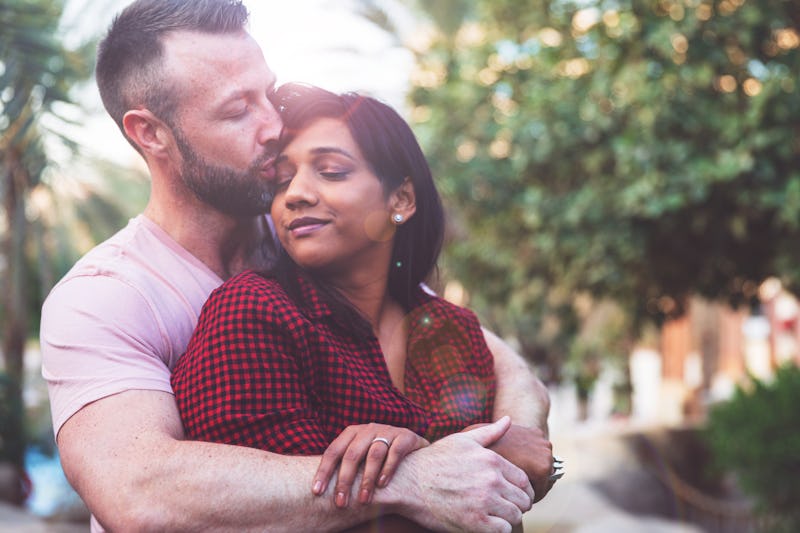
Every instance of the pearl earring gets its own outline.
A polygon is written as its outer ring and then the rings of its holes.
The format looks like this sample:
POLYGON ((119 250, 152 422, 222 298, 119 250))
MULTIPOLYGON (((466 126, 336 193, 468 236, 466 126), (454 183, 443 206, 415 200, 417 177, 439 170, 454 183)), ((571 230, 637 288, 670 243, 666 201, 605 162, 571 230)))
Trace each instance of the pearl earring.
POLYGON ((399 214, 394 214, 392 217, 392 219, 395 224, 399 224, 403 222, 403 217, 402 215, 398 213, 399 214))

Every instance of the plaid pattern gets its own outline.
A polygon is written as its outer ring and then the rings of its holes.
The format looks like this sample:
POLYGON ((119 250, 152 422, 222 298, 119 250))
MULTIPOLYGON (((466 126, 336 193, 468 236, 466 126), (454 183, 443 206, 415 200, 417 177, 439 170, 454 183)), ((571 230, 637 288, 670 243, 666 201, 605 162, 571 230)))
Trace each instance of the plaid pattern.
POLYGON ((491 421, 495 390, 492 356, 485 343, 477 318, 469 311, 419 291, 416 306, 409 315, 409 333, 404 395, 392 383, 377 338, 355 339, 346 333, 311 285, 302 281, 304 306, 296 306, 276 282, 251 271, 236 276, 212 293, 202 312, 186 353, 181 357, 173 373, 172 384, 188 438, 242 445, 288 454, 320 454, 347 425, 375 422, 408 428, 433 441, 473 423, 491 421))

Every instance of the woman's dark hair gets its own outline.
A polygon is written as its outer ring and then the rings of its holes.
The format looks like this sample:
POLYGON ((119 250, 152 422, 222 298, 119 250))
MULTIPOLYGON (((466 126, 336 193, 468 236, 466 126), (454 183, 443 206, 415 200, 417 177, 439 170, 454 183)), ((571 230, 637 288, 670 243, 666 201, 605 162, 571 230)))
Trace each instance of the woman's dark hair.
POLYGON ((409 125, 394 109, 374 98, 354 93, 336 94, 317 87, 300 84, 285 84, 276 91, 273 101, 285 124, 281 139, 284 146, 290 142, 296 134, 320 118, 334 118, 344 122, 373 172, 379 179, 387 196, 399 187, 407 177, 411 180, 415 193, 416 209, 414 215, 396 228, 388 286, 388 293, 407 310, 411 309, 413 296, 421 283, 427 280, 435 269, 444 234, 444 213, 440 197, 436 188, 426 159, 409 125))

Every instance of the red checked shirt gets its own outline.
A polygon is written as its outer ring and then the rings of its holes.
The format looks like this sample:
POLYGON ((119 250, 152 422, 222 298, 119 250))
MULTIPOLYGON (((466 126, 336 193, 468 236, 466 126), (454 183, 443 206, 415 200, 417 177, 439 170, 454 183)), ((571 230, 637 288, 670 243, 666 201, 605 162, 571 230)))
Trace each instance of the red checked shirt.
POLYGON ((393 385, 377 337, 357 338, 349 335, 309 282, 301 282, 304 304, 297 306, 276 281, 249 271, 236 276, 214 291, 203 309, 190 344, 174 370, 172 384, 188 438, 241 445, 287 454, 321 454, 335 437, 348 425, 376 422, 410 429, 432 441, 476 423, 491 421, 495 392, 492 356, 485 343, 477 318, 469 311, 419 290, 414 308, 408 316, 409 323, 405 371, 404 394, 393 385))

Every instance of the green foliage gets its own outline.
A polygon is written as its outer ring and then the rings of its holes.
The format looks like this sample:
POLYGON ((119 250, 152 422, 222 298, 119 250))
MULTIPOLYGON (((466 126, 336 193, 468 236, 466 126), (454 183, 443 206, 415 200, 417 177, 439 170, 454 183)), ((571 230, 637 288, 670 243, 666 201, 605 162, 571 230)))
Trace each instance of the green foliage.
POLYGON ((74 149, 74 143, 67 138, 57 135, 43 126, 43 117, 52 117, 51 123, 59 123, 59 113, 74 107, 68 93, 73 84, 91 74, 91 50, 89 45, 69 50, 58 41, 58 27, 63 9, 63 2, 2 0, 0 4, 0 19, 3 29, 0 39, 0 116, 0 192, 3 221, 1 236, 5 285, 0 310, 5 320, 3 348, 11 377, 20 376, 21 351, 27 331, 27 304, 32 280, 28 273, 31 266, 36 264, 36 250, 32 250, 30 194, 43 180, 52 164, 48 139, 57 140, 68 150, 74 149))
POLYGON ((573 295, 581 293, 617 302, 634 320, 634 328, 681 313, 689 293, 739 304, 750 303, 761 280, 777 274, 796 291, 800 282, 800 182, 800 91, 795 74, 800 71, 800 0, 764 0, 711 2, 473 0, 457 32, 442 31, 418 57, 418 71, 411 97, 412 115, 452 217, 453 235, 446 252, 446 271, 461 280, 473 295, 472 304, 493 327, 521 338, 523 345, 542 346, 548 323, 558 323, 562 333, 545 347, 565 358, 579 323, 573 295))
MULTIPOLYGON (((109 228, 121 225, 123 213, 130 213, 130 198, 119 197, 128 190, 103 191, 85 179, 86 175, 97 176, 82 169, 84 181, 69 178, 64 167, 78 168, 79 146, 64 131, 85 116, 70 94, 73 88, 91 76, 95 44, 90 41, 67 47, 61 25, 65 0, 0 0, 0 163, 0 338, 7 386, 0 395, 0 413, 13 413, 2 421, 3 453, 18 466, 22 466, 25 435, 22 416, 23 361, 27 339, 38 329, 40 308, 44 297, 54 283, 76 259, 79 253, 110 233, 109 228)), ((120 182, 104 181, 111 186, 120 186, 120 182)))
POLYGON ((775 524, 785 531, 800 531, 800 483, 796 482, 800 474, 800 412, 797 407, 800 403, 800 368, 790 365, 779 369, 773 382, 754 381, 750 387, 739 388, 731 400, 717 406, 710 412, 706 436, 714 454, 716 466, 724 471, 735 473, 743 489, 758 502, 760 510, 767 516, 776 515, 775 524))
POLYGON ((31 190, 39 184, 49 162, 40 119, 60 103, 69 103, 67 91, 73 81, 91 71, 79 54, 65 49, 57 42, 55 36, 63 6, 62 2, 2 0, 0 4, 0 24, 4 30, 0 34, 0 99, 0 210, 0 257, 2 261, 2 286, 0 290, 0 315, 2 319, 2 351, 8 384, 0 401, 0 409, 13 414, 4 421, 4 452, 17 468, 23 467, 24 431, 21 413, 23 377, 23 361, 29 321, 29 292, 30 286, 28 244, 30 240, 28 202, 31 190))
MULTIPOLYGON (((86 114, 73 100, 72 91, 91 76, 95 44, 90 35, 83 43, 66 46, 85 30, 62 26, 65 0, 0 0, 0 21, 4 29, 0 36, 0 144, 0 212, 6 221, 0 227, 5 269, 3 278, 8 286, 0 305, 0 318, 13 317, 19 337, 37 334, 41 304, 49 289, 89 247, 106 238, 145 205, 147 185, 141 174, 85 155, 83 148, 65 133, 71 125, 79 125, 86 114)), ((88 3, 80 9, 85 13, 90 12, 88 3)), ((94 2, 94 11, 104 4, 94 2)))

